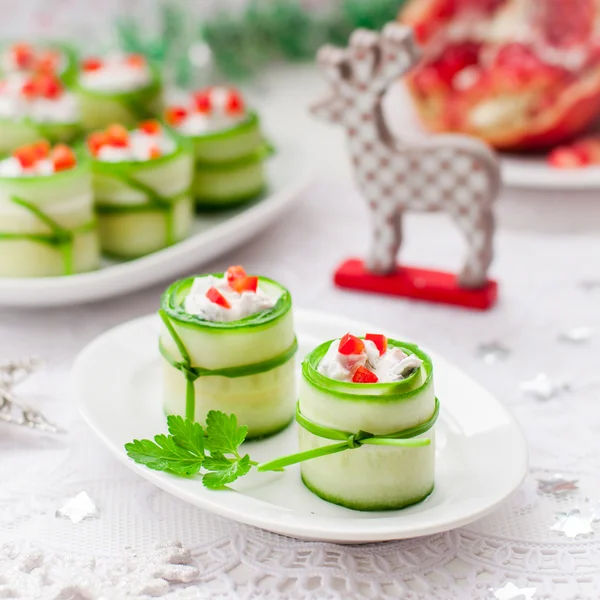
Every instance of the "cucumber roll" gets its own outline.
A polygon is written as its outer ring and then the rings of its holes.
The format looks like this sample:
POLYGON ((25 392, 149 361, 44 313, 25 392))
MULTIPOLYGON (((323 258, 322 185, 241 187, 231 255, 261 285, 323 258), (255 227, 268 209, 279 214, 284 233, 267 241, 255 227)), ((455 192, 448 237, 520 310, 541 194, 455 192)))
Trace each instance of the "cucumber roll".
POLYGON ((81 109, 83 127, 88 131, 105 127, 112 123, 118 123, 130 127, 145 119, 151 118, 162 111, 162 87, 159 73, 143 56, 136 54, 123 55, 119 54, 102 58, 89 58, 83 61, 76 86, 76 91, 81 109))
POLYGON ((39 72, 34 74, 18 73, 10 75, 0 82, 0 154, 5 154, 21 146, 32 144, 41 138, 47 139, 52 143, 72 141, 81 132, 80 115, 76 97, 65 89, 63 83, 52 73, 39 72))
POLYGON ((167 414, 180 415, 204 424, 208 412, 213 409, 236 414, 239 423, 248 427, 248 438, 256 438, 271 435, 285 428, 293 418, 296 395, 294 356, 297 348, 289 292, 276 282, 263 277, 247 276, 242 267, 230 267, 225 274, 207 275, 187 278, 170 286, 163 295, 160 313, 163 322, 160 337, 164 382, 164 406, 167 414))
POLYGON ((6 46, 0 51, 0 71, 5 75, 19 72, 24 73, 48 73, 55 74, 66 83, 71 83, 75 80, 77 71, 77 59, 74 50, 66 44, 54 42, 44 42, 33 44, 25 42, 17 42, 6 46))
POLYGON ((48 142, 44 141, 15 150, 12 156, 0 160, 0 277, 38 277, 67 275, 91 270, 99 267, 99 251, 93 202, 89 165, 80 161, 69 147, 61 144, 51 148, 48 142))
POLYGON ((155 120, 142 122, 136 129, 128 130, 120 125, 111 125, 106 130, 92 133, 87 138, 88 150, 92 158, 93 188, 102 250, 107 254, 122 258, 135 258, 161 249, 184 239, 189 233, 193 220, 193 202, 191 191, 193 156, 191 147, 187 141, 176 136, 155 120))
POLYGON ((358 510, 384 510, 399 509, 421 501, 432 492, 434 485, 434 425, 439 409, 433 386, 432 364, 428 355, 414 345, 372 334, 363 339, 348 334, 340 340, 329 341, 319 346, 305 358, 302 367, 302 377, 297 413, 300 452, 308 453, 324 446, 331 446, 334 453, 301 462, 302 480, 311 491, 327 501, 358 510))
POLYGON ((263 161, 272 153, 270 145, 264 139, 257 114, 246 109, 244 101, 238 91, 230 88, 214 87, 194 93, 185 105, 172 106, 166 110, 166 120, 181 134, 192 140, 195 150, 196 168, 193 188, 197 205, 201 208, 226 208, 254 199, 264 191, 266 183, 263 161))

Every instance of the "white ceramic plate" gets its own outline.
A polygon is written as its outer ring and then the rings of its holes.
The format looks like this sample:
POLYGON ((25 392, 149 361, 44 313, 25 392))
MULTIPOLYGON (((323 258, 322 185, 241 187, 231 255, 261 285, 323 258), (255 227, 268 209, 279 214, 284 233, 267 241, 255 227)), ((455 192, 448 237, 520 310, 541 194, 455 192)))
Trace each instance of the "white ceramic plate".
MULTIPOLYGON (((199 479, 185 479, 148 469, 133 462, 126 455, 123 444, 134 439, 149 438, 166 430, 165 416, 161 405, 159 357, 157 348, 158 318, 149 316, 126 323, 103 334, 82 351, 74 366, 75 388, 83 417, 115 456, 131 469, 167 492, 213 513, 282 534, 304 539, 348 543, 362 543, 416 537, 448 530, 471 522, 490 512, 519 486, 527 470, 527 445, 521 430, 500 402, 479 385, 440 356, 433 355, 436 388, 442 407, 436 431, 437 443, 436 489, 424 503, 400 511, 382 512, 358 512, 327 503, 312 494, 301 483, 298 465, 280 473, 252 474, 234 484, 235 490, 206 490, 199 479)), ((295 315, 300 359, 322 341, 342 335, 349 330, 362 332, 379 328, 320 313, 297 311, 295 315)), ((268 440, 246 444, 245 449, 254 460, 262 461, 296 451, 296 426, 292 427, 268 440)))
POLYGON ((22 279, 0 277, 0 306, 36 307, 71 304, 102 299, 136 290, 168 278, 173 279, 178 275, 210 260, 246 242, 285 213, 311 180, 310 169, 307 165, 307 158, 293 144, 278 143, 278 152, 268 163, 270 190, 265 196, 248 205, 227 211, 201 214, 196 217, 192 233, 189 238, 173 246, 138 259, 121 262, 105 262, 99 271, 65 277, 22 279))

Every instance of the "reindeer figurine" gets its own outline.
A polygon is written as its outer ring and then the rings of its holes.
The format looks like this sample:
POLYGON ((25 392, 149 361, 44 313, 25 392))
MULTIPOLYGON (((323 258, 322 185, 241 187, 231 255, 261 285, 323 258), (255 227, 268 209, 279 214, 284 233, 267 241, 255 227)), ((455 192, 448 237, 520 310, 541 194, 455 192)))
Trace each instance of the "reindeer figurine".
MULTIPOLYGON (((372 243, 363 274, 365 279, 346 286, 488 309, 496 299, 496 284, 487 280, 487 272, 492 260, 494 224, 492 206, 500 187, 499 166, 492 151, 483 143, 465 136, 451 135, 435 135, 417 145, 396 140, 386 125, 383 115, 382 99, 389 86, 418 62, 419 53, 410 28, 390 22, 380 34, 364 29, 355 30, 346 49, 324 46, 318 53, 318 64, 330 85, 330 96, 311 107, 311 112, 321 119, 342 125, 346 130, 356 181, 369 204, 373 225, 372 243), (406 268, 396 271, 396 258, 402 242, 402 218, 405 211, 447 211, 466 238, 469 249, 467 260, 458 278, 451 274, 413 269, 413 277, 406 290, 406 268), (375 281, 374 275, 386 275, 391 287, 375 281), (423 292, 429 282, 436 289, 423 292), (439 287, 453 287, 449 295, 439 287)), ((335 278, 339 285, 344 277, 335 278)))

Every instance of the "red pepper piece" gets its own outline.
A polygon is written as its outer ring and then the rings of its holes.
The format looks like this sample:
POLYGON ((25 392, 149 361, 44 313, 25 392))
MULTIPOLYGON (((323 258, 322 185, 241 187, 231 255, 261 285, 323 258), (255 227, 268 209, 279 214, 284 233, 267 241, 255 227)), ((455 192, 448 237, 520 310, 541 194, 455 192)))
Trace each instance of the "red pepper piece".
POLYGON ((361 354, 364 350, 364 342, 360 339, 353 335, 348 333, 341 338, 338 348, 338 352, 343 355, 348 355, 361 354))
POLYGON ((245 277, 240 277, 235 279, 230 282, 230 287, 235 291, 240 294, 245 291, 257 292, 258 282, 258 277, 254 276, 249 276, 245 277))
POLYGON ((357 383, 378 383, 378 378, 376 374, 362 366, 359 366, 354 372, 352 379, 352 382, 357 383))
POLYGON ((82 61, 81 65, 83 70, 88 72, 95 71, 99 70, 103 68, 103 62, 100 58, 94 57, 90 57, 82 61))
POLYGON ((97 156, 100 150, 103 146, 107 144, 107 138, 105 133, 101 131, 97 131, 90 134, 87 138, 87 142, 88 148, 90 152, 93 156, 97 156))
POLYGON ((227 309, 231 309, 231 306, 225 297, 216 289, 216 288, 212 287, 206 292, 206 296, 210 301, 227 309))
POLYGON ((23 84, 21 90, 21 94, 26 98, 30 99, 35 98, 38 94, 38 88, 37 81, 33 79, 27 79, 23 84))
POLYGON ((177 126, 179 124, 187 117, 188 113, 187 109, 181 106, 173 106, 168 108, 165 112, 165 118, 168 123, 173 126, 177 126))
POLYGON ((111 146, 118 147, 127 147, 129 144, 129 133, 125 127, 119 124, 111 124, 106 130, 106 143, 111 146))
POLYGON ((240 93, 236 90, 230 90, 225 108, 226 112, 231 115, 238 115, 243 113, 245 108, 243 99, 240 93))
POLYGON ((16 43, 10 49, 13 59, 19 69, 27 69, 33 66, 35 55, 33 48, 28 43, 16 43))
POLYGON ((51 158, 53 162, 55 172, 66 170, 70 169, 76 165, 76 157, 72 149, 64 144, 57 144, 51 152, 51 158))
POLYGON ((60 80, 51 73, 42 73, 37 79, 37 93, 41 96, 50 99, 55 99, 61 96, 63 89, 60 80))
POLYGON ((243 267, 238 265, 234 266, 230 266, 227 270, 226 273, 226 279, 230 285, 235 280, 239 278, 245 278, 247 275, 243 267))
POLYGON ((125 63, 131 66, 137 68, 141 68, 145 66, 146 60, 144 56, 140 54, 131 54, 126 57, 125 63))
POLYGON ((162 153, 159 147, 155 145, 154 145, 150 147, 149 152, 149 157, 150 159, 154 159, 158 158, 162 156, 162 153))
POLYGON ((31 149, 35 156, 36 160, 40 160, 44 159, 48 157, 50 152, 50 143, 46 140, 41 140, 31 145, 31 149))
POLYGON ((388 344, 386 336, 379 334, 366 334, 365 339, 373 342, 376 346, 379 351, 380 356, 386 352, 387 348, 387 344, 388 344))
POLYGON ((147 120, 140 123, 138 127, 140 131, 141 131, 148 135, 156 135, 160 133, 161 129, 160 123, 156 120, 152 119, 151 120, 147 120))
POLYGON ((13 151, 13 157, 17 159, 23 168, 30 168, 34 166, 37 160, 36 155, 31 145, 27 145, 18 148, 13 151))
POLYGON ((210 94, 210 90, 202 90, 193 94, 194 104, 197 111, 203 114, 210 114, 212 110, 212 102, 210 94))

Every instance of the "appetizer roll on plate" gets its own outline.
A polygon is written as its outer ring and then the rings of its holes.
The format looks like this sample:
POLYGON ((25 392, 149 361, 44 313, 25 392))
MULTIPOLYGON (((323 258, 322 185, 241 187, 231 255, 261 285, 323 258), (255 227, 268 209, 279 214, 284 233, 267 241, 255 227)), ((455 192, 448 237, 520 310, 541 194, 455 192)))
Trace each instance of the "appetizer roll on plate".
POLYGON ((341 339, 326 342, 315 349, 304 359, 297 415, 299 426, 299 450, 304 453, 340 440, 340 449, 348 449, 301 463, 302 479, 308 488, 323 499, 349 508, 361 510, 379 510, 398 509, 421 501, 432 492, 434 485, 434 425, 439 409, 434 390, 431 358, 416 346, 370 333, 363 339, 347 334, 341 339))
POLYGON ((258 114, 246 108, 243 98, 237 90, 223 87, 213 87, 194 93, 186 105, 171 106, 166 112, 166 121, 181 134, 192 140, 195 149, 196 169, 193 188, 198 206, 205 208, 226 208, 255 198, 265 189, 266 183, 263 162, 273 151, 262 135, 258 114))
POLYGON ((0 277, 35 277, 67 275, 97 268, 99 264, 99 252, 93 202, 89 165, 81 162, 69 147, 61 144, 51 148, 48 142, 43 141, 17 149, 12 156, 0 160, 0 277))
POLYGON ((136 129, 128 130, 120 125, 111 125, 105 130, 92 133, 87 138, 88 150, 92 158, 93 187, 102 249, 105 253, 122 258, 134 258, 158 250, 182 240, 188 235, 193 219, 193 202, 191 194, 193 159, 191 147, 187 141, 176 136, 156 121, 150 120, 141 123, 136 129))
POLYGON ((141 120, 150 118, 162 111, 162 87, 159 73, 142 55, 134 54, 125 55, 118 54, 100 58, 87 58, 82 63, 76 87, 82 113, 82 123, 87 132, 117 122, 129 127, 134 125, 141 120))
POLYGON ((81 132, 80 113, 76 97, 65 89, 59 78, 51 72, 24 73, 13 73, 0 82, 0 154, 5 154, 20 146, 31 144, 43 137, 53 143, 72 141, 81 132))
POLYGON ((288 291, 276 282, 263 277, 248 276, 241 267, 230 267, 225 274, 206 275, 188 278, 171 285, 163 295, 160 315, 163 321, 160 337, 160 349, 163 359, 165 413, 181 415, 204 424, 208 411, 215 410, 236 414, 239 424, 248 426, 248 438, 255 438, 274 434, 287 426, 293 418, 295 401, 295 356, 297 345, 293 324, 291 296, 288 291))
POLYGON ((76 78, 77 68, 76 54, 70 47, 65 44, 54 42, 44 42, 32 44, 25 42, 15 42, 0 49, 0 72, 6 75, 13 73, 53 73, 69 84, 76 78))

